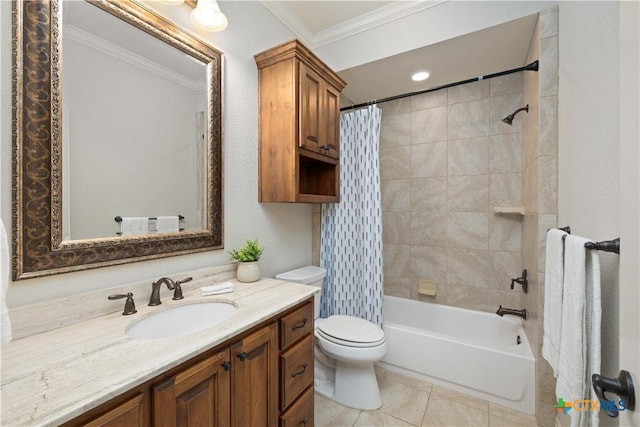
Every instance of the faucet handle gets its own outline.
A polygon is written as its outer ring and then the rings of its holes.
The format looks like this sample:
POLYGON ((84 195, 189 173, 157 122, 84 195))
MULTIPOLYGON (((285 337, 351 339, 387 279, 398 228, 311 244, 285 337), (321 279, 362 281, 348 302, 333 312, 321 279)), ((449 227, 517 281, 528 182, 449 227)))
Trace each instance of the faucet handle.
POLYGON ((188 277, 186 278, 181 280, 175 281, 175 286, 174 295, 172 299, 175 300, 180 300, 184 298, 183 293, 181 288, 181 284, 188 282, 192 280, 192 277, 188 277))
POLYGON ((133 293, 130 292, 126 294, 116 294, 108 296, 108 300, 115 300, 125 298, 127 298, 125 302, 124 311, 121 313, 124 315, 129 315, 134 314, 137 312, 133 298, 133 293))

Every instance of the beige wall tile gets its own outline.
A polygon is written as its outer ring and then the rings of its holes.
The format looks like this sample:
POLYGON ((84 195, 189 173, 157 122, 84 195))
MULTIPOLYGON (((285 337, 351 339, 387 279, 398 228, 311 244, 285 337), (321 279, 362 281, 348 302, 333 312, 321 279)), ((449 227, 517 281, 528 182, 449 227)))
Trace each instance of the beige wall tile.
POLYGON ((509 215, 489 215, 489 249, 501 251, 519 251, 521 247, 522 237, 522 217, 509 215))
POLYGON ((557 140, 558 136, 557 109, 557 96, 548 96, 540 99, 540 124, 539 147, 539 155, 550 155, 557 156, 557 140))
POLYGON ((557 95, 558 91, 558 36, 552 36, 550 37, 542 38, 540 48, 540 68, 539 72, 540 76, 540 96, 545 97, 543 96, 557 95))
POLYGON ((495 135, 491 137, 490 144, 490 173, 508 173, 521 171, 522 157, 522 145, 520 132, 511 134, 495 135))
POLYGON ((411 112, 411 144, 417 144, 432 142, 443 141, 447 139, 447 107, 436 107, 428 109, 415 111, 411 112))
POLYGON ((488 99, 472 101, 449 105, 448 114, 448 139, 453 139, 472 138, 488 136, 490 128, 489 124, 490 116, 490 104, 488 99))
POLYGON ((384 112, 381 120, 380 139, 380 148, 386 148, 400 146, 406 146, 410 144, 411 136, 411 114, 407 113, 388 115, 384 112))
POLYGON ((452 104, 488 98, 490 93, 490 84, 489 80, 483 80, 453 87, 447 89, 448 93, 448 103, 452 104))
POLYGON ((490 85, 490 96, 492 97, 501 96, 509 94, 522 94, 524 86, 523 72, 515 73, 487 80, 490 85))
POLYGON ((381 202, 383 211, 408 211, 410 208, 410 199, 411 195, 410 190, 411 187, 410 180, 381 180, 381 202))
POLYGON ((510 173, 508 174, 490 174, 490 183, 489 202, 491 207, 504 206, 522 206, 521 189, 521 173, 510 173))
POLYGON ((413 246, 411 249, 410 272, 411 278, 418 280, 423 279, 436 281, 438 283, 445 283, 447 275, 446 266, 446 249, 435 247, 413 246))
POLYGON ((557 214, 557 160, 556 156, 540 156, 539 168, 539 212, 546 214, 557 214))
POLYGON ((539 17, 540 37, 544 38, 552 36, 556 36, 558 33, 558 7, 554 7, 552 8, 546 9, 540 12, 539 17))
POLYGON ((504 308, 521 309, 520 304, 520 294, 522 294, 522 289, 521 285, 516 285, 513 290, 501 290, 491 289, 487 291, 487 303, 495 312, 502 305, 504 308))
POLYGON ((474 176, 452 176, 448 178, 448 194, 447 198, 448 204, 448 210, 452 212, 489 212, 489 175, 476 175, 474 176))
POLYGON ((385 271, 384 288, 384 294, 403 298, 414 299, 418 291, 414 291, 415 285, 415 281, 409 278, 405 278, 391 277, 387 278, 385 271))
POLYGON ((457 248, 478 249, 488 249, 488 214, 484 213, 451 212, 448 217, 447 226, 447 235, 450 245, 457 248))
POLYGON ((385 276, 385 280, 393 278, 402 278, 406 277, 406 273, 408 270, 410 264, 411 246, 407 245, 393 245, 387 244, 383 246, 383 267, 385 276))
POLYGON ((411 212, 410 235, 410 242, 412 245, 425 246, 448 246, 447 227, 447 213, 443 210, 438 211, 423 211, 411 212))
POLYGON ((379 157, 380 171, 380 177, 382 180, 395 179, 402 179, 410 177, 410 159, 411 151, 410 147, 397 147, 380 149, 379 157))
POLYGON ((411 180, 411 211, 429 211, 436 212, 446 210, 447 184, 447 179, 444 177, 437 177, 433 178, 423 178, 411 180))
POLYGON ((447 105, 447 91, 448 90, 444 89, 433 92, 426 93, 410 97, 411 103, 411 107, 412 111, 416 111, 436 107, 443 106, 447 105))
POLYGON ((409 244, 411 240, 411 217, 409 212, 382 212, 383 228, 383 242, 386 244, 409 244))
POLYGON ((488 305, 488 293, 487 289, 472 286, 460 285, 448 283, 447 286, 447 304, 457 307, 483 311, 496 311, 493 307, 488 305))
POLYGON ((522 186, 522 203, 525 208, 525 212, 530 213, 538 213, 538 191, 539 185, 538 181, 539 169, 538 157, 533 162, 525 167, 522 186))
POLYGON ((514 278, 520 277, 522 271, 521 252, 495 251, 490 251, 491 265, 491 269, 489 279, 489 287, 497 290, 510 291, 510 287, 511 279, 514 278))
POLYGON ((527 111, 520 111, 515 117, 511 125, 504 123, 502 119, 513 113, 518 109, 525 106, 528 102, 523 102, 523 96, 521 92, 517 94, 511 94, 493 97, 490 100, 490 121, 491 125, 490 130, 492 135, 504 134, 521 132, 522 128, 522 124, 527 118, 527 111))
POLYGON ((411 170, 411 177, 415 178, 445 176, 447 175, 447 141, 440 142, 412 145, 410 154, 411 170))
POLYGON ((411 102, 410 98, 402 98, 396 100, 378 104, 379 108, 381 108, 383 112, 383 117, 386 115, 392 115, 396 114, 407 113, 411 111, 411 102))
POLYGON ((538 234, 538 263, 539 272, 545 272, 546 254, 546 237, 548 229, 558 227, 556 215, 539 215, 538 234))
POLYGON ((488 288, 490 281, 490 255, 488 251, 484 250, 476 250, 452 248, 447 248, 447 288, 453 284, 463 285, 484 288, 488 288))
POLYGON ((489 171, 489 152, 490 140, 487 136, 478 138, 455 140, 448 141, 448 153, 447 160, 449 176, 456 175, 472 175, 487 174, 489 171))

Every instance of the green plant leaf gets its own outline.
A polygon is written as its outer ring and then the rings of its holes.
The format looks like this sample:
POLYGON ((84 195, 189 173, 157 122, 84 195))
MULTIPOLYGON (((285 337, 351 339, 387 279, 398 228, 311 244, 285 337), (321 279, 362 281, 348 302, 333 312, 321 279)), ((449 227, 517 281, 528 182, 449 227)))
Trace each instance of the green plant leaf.
POLYGON ((230 256, 231 258, 240 262, 251 262, 259 260, 265 248, 260 247, 257 237, 255 240, 247 240, 246 245, 242 248, 238 250, 233 250, 229 251, 230 256))

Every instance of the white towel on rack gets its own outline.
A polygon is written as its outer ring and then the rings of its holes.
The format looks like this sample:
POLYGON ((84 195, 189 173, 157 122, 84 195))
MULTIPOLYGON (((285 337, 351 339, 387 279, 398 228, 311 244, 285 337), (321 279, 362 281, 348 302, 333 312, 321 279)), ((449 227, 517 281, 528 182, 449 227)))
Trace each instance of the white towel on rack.
POLYGON ((553 228, 547 232, 546 241, 545 274, 544 301, 544 315, 542 355, 549 363, 553 370, 554 376, 557 377, 557 372, 562 324, 562 313, 564 277, 564 241, 563 237, 568 235, 564 230, 553 228))
MULTIPOLYGON (((601 332, 600 328, 601 316, 600 267, 597 252, 588 250, 583 245, 590 240, 577 236, 568 235, 565 242, 564 282, 562 324, 556 388, 556 396, 567 401, 591 399, 597 400, 591 386, 591 375, 600 371, 601 355, 601 332)), ((569 411, 572 426, 598 425, 599 411, 569 411)))
POLYGON ((133 235, 148 234, 149 229, 148 224, 149 220, 148 217, 122 217, 121 227, 121 231, 122 235, 133 235))
POLYGON ((7 306, 6 305, 6 295, 9 283, 9 245, 4 223, 0 220, 0 253, 1 257, 0 262, 0 276, 1 286, 0 303, 1 319, 0 317, 2 337, 1 338, 1 344, 3 345, 11 341, 12 337, 12 329, 7 306))
POLYGON ((156 227, 158 233, 177 232, 179 231, 179 216, 157 216, 156 227))

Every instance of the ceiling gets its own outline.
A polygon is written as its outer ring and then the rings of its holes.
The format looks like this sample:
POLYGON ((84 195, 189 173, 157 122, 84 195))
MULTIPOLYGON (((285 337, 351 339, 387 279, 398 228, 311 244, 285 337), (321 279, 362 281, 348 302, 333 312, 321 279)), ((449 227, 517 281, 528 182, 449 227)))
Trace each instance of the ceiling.
MULTIPOLYGON (((346 69, 336 71, 348 83, 343 93, 344 105, 355 104, 430 88, 523 66, 535 26, 537 15, 531 15, 467 34, 346 69), (425 81, 417 83, 410 79, 413 72, 427 70, 431 76, 425 81)), ((448 0, 432 1, 355 1, 347 0, 333 1, 296 0, 292 1, 263 1, 263 5, 270 10, 306 44, 313 49, 343 40, 353 35, 402 18, 419 11, 444 3, 448 0)))

